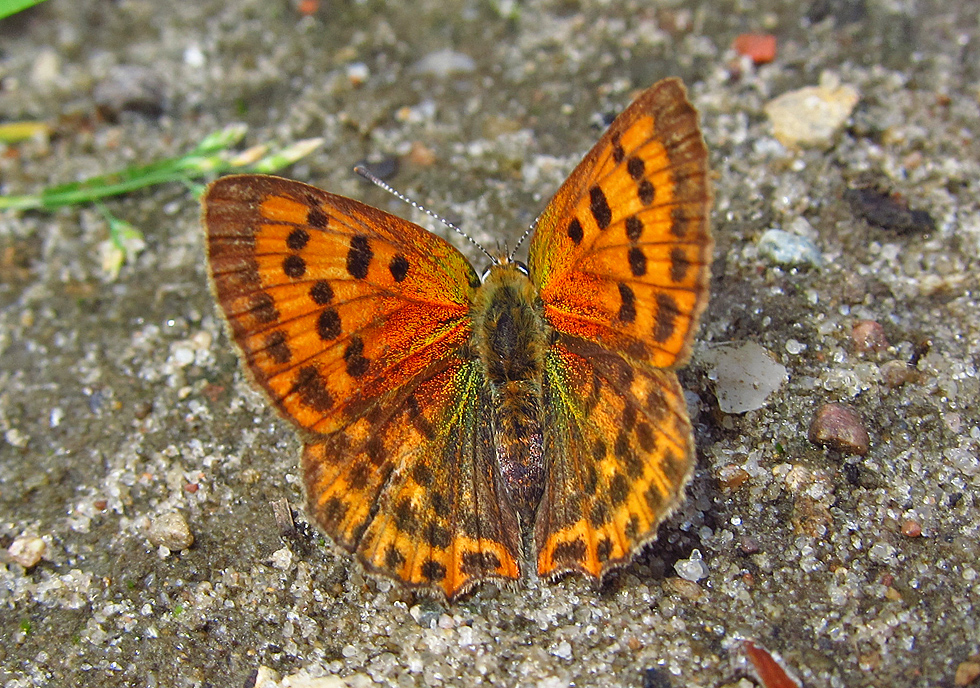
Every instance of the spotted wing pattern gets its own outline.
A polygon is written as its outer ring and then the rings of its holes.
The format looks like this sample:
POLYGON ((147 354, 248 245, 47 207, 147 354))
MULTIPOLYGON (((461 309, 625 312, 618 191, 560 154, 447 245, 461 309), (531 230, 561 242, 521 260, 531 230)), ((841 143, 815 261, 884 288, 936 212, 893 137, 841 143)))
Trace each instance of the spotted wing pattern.
POLYGON ((594 341, 605 348, 621 352, 637 363, 660 368, 681 365, 688 359, 698 318, 707 301, 708 269, 713 245, 707 221, 711 202, 706 150, 695 111, 678 79, 664 79, 640 95, 616 120, 565 182, 542 215, 531 242, 529 265, 533 282, 539 287, 547 318, 557 330, 594 341))
POLYGON ((577 570, 597 577, 614 565, 628 561, 638 548, 655 537, 658 524, 675 508, 692 473, 695 457, 684 397, 673 369, 688 360, 698 318, 706 304, 712 241, 707 221, 711 202, 706 152, 696 113, 678 79, 666 79, 646 90, 622 113, 566 181, 542 215, 530 247, 531 280, 539 287, 545 316, 557 335, 546 359, 544 445, 546 486, 535 524, 538 573, 546 576, 577 570))
POLYGON ((520 540, 517 520, 501 485, 491 427, 488 387, 476 362, 457 358, 437 362, 417 380, 387 393, 373 412, 325 438, 311 440, 304 449, 303 464, 309 511, 338 546, 356 554, 368 570, 389 575, 414 587, 438 589, 451 598, 484 579, 505 581, 520 577, 520 540))
POLYGON ((303 459, 310 513, 337 544, 358 555, 369 568, 452 596, 479 577, 507 579, 518 575, 515 519, 498 485, 488 418, 486 385, 465 350, 471 334, 470 305, 479 280, 469 263, 448 243, 413 224, 357 202, 299 183, 272 177, 249 175, 225 177, 210 185, 203 202, 210 269, 215 292, 249 372, 283 414, 308 433, 303 459))
POLYGON ((693 469, 694 449, 685 401, 675 372, 634 366, 622 357, 583 339, 562 335, 548 353, 545 395, 545 451, 548 477, 535 528, 538 573, 546 576, 575 571, 599 578, 609 568, 627 563, 642 546, 654 538, 660 521, 677 507, 693 469), (568 389, 585 393, 569 394, 568 389))

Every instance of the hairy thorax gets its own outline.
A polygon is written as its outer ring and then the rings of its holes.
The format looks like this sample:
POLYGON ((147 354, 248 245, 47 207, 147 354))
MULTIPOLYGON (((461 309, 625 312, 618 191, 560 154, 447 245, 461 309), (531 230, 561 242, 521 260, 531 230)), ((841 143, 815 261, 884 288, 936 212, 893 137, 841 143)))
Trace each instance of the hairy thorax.
POLYGON ((493 395, 493 424, 499 467, 509 495, 525 524, 531 522, 542 495, 544 480, 542 417, 542 394, 545 353, 552 330, 545 320, 536 288, 516 263, 505 262, 493 267, 477 293, 473 306, 474 329, 472 344, 482 364, 493 395))

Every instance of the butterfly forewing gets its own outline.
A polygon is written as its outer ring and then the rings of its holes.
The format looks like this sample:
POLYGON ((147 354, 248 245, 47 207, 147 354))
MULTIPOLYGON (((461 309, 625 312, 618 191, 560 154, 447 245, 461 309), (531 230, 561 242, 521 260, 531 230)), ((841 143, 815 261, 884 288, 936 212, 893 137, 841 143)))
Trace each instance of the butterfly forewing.
POLYGON ((705 304, 712 244, 707 222, 711 199, 708 181, 707 156, 696 113, 678 79, 666 79, 647 90, 622 113, 566 181, 542 215, 530 246, 530 274, 539 288, 548 319, 557 330, 589 339, 607 348, 622 352, 641 365, 670 368, 687 360, 698 317, 705 304))
POLYGON ((333 195, 304 184, 273 177, 243 175, 222 178, 210 186, 203 203, 209 258, 216 296, 230 323, 232 333, 254 377, 284 414, 305 429, 319 433, 332 432, 365 412, 383 392, 411 380, 429 361, 449 356, 469 339, 469 304, 478 278, 463 256, 447 242, 413 224, 347 198, 333 195))

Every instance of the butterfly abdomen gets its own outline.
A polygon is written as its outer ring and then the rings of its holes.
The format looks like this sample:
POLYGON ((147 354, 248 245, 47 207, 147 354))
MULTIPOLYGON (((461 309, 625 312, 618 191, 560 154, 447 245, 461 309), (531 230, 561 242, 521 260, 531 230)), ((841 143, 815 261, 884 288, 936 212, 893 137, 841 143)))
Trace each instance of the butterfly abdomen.
POLYGON ((526 276, 512 264, 506 263, 494 267, 476 295, 473 310, 474 335, 473 343, 491 387, 493 402, 493 426, 498 464, 510 497, 525 523, 531 522, 543 491, 544 475, 542 417, 543 364, 544 354, 550 333, 534 288, 526 276))

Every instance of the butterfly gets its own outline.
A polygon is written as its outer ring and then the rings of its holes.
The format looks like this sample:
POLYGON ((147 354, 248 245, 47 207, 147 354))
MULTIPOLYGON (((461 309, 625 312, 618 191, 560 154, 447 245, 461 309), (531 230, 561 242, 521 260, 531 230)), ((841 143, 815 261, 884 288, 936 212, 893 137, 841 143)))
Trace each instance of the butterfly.
POLYGON ((707 293, 712 246, 707 153, 696 112, 678 79, 664 79, 643 92, 621 113, 556 193, 535 224, 527 265, 503 255, 481 276, 454 246, 419 226, 354 200, 287 179, 258 175, 227 176, 211 183, 202 200, 211 285, 246 368, 277 409, 303 432, 302 470, 308 513, 335 545, 352 554, 367 571, 391 577, 413 588, 452 598, 487 580, 507 584, 532 573, 549 579, 572 571, 599 579, 655 539, 658 526, 680 503, 696 462, 691 424, 675 369, 687 361, 707 293))

